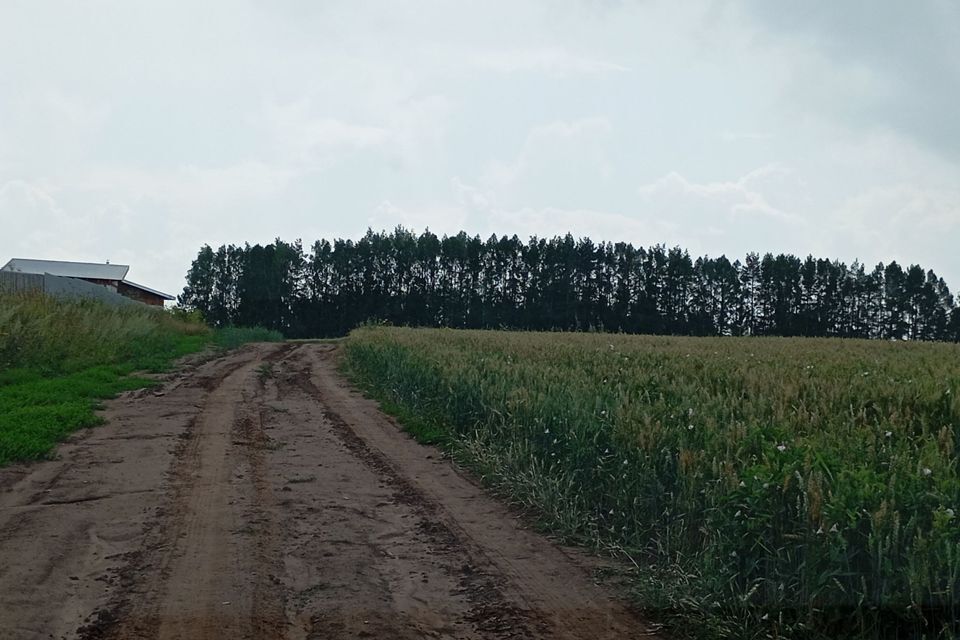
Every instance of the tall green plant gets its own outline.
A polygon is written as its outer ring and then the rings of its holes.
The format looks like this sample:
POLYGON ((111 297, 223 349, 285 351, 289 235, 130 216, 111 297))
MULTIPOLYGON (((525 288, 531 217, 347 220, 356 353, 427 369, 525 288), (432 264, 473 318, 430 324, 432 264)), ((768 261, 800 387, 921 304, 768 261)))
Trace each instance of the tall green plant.
POLYGON ((960 416, 960 346, 780 338, 756 339, 676 338, 366 328, 353 332, 347 344, 346 366, 359 382, 427 430, 445 432, 445 438, 492 482, 571 539, 623 551, 657 569, 651 575, 684 576, 662 592, 673 594, 664 605, 719 624, 720 635, 796 637, 953 637, 960 612, 960 480, 957 463, 960 416))

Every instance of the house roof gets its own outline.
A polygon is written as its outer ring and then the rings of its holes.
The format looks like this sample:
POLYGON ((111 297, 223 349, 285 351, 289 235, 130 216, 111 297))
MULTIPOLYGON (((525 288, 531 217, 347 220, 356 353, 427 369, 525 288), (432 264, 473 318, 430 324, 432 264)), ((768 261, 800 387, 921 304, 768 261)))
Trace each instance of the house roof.
POLYGON ((48 274, 66 277, 120 281, 124 279, 129 269, 129 265, 92 263, 12 258, 1 270, 31 274, 48 274))
POLYGON ((127 280, 122 280, 121 282, 126 285, 153 294, 162 298, 165 300, 173 300, 176 298, 170 295, 153 289, 127 280))

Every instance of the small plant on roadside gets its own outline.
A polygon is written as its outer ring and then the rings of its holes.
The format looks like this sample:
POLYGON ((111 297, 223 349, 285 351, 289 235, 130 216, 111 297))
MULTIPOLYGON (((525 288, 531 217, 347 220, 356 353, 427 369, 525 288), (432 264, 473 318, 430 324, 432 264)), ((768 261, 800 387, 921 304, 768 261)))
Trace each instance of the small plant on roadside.
POLYGON ((269 362, 265 362, 260 364, 257 368, 257 376, 260 382, 263 383, 268 379, 274 377, 273 365, 269 362))

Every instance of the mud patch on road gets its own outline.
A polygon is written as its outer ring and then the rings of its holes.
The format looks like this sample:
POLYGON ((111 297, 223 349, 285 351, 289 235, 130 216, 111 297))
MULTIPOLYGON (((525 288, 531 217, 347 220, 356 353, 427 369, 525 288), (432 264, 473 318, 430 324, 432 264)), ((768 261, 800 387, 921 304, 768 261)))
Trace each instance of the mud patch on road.
POLYGON ((544 625, 538 624, 531 612, 523 609, 508 601, 500 589, 503 578, 487 571, 482 567, 491 565, 476 549, 471 549, 449 526, 440 507, 406 479, 381 452, 372 448, 352 430, 347 422, 324 403, 323 394, 311 380, 309 366, 300 366, 290 379, 323 406, 323 414, 337 436, 351 453, 391 485, 395 501, 412 506, 419 519, 417 530, 424 541, 431 545, 438 557, 446 557, 445 570, 459 580, 461 592, 472 606, 464 618, 479 632, 490 637, 516 639, 532 638, 534 626, 542 632, 544 625))

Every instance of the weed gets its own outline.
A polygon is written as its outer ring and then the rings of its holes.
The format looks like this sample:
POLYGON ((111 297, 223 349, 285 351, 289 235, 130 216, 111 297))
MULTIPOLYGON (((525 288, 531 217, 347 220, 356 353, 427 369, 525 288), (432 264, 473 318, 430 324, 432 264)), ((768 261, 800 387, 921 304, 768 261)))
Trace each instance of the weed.
POLYGON ((257 377, 261 383, 265 382, 269 378, 274 378, 273 364, 269 362, 265 362, 257 367, 257 377))

